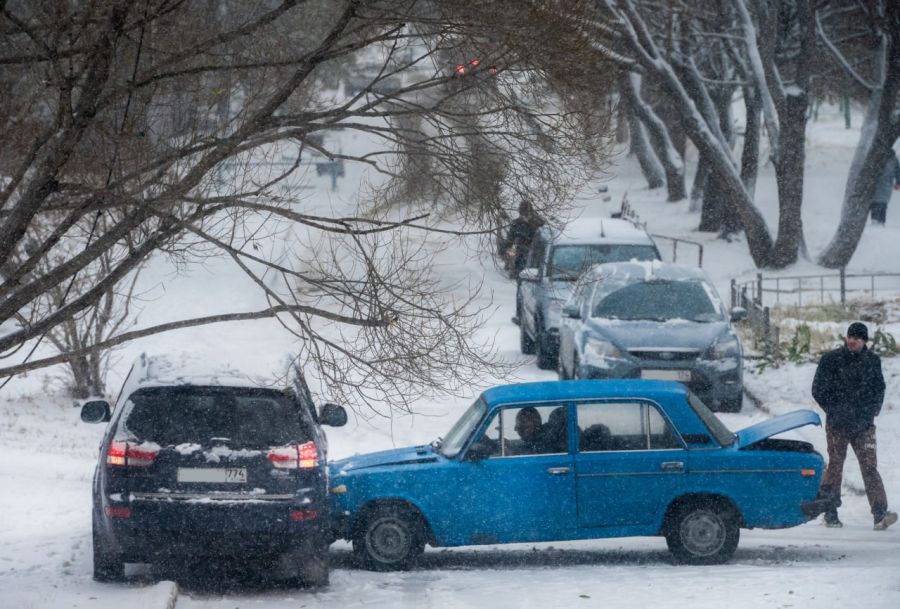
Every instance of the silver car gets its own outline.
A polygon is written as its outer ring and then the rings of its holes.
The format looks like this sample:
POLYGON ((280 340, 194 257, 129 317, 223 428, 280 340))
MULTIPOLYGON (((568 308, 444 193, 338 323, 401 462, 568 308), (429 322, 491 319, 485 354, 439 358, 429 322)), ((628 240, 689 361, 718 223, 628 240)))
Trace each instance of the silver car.
POLYGON ((702 269, 657 261, 596 264, 580 278, 562 312, 558 369, 560 378, 636 378, 674 380, 684 383, 714 411, 738 412, 742 404, 742 345, 730 322, 745 318, 746 311, 738 307, 728 312, 702 269))

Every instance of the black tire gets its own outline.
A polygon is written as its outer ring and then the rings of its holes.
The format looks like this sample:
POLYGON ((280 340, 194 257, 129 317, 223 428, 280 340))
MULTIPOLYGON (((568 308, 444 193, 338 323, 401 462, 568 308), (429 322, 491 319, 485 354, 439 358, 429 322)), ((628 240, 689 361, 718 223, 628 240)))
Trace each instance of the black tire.
POLYGON ((731 558, 739 542, 740 530, 737 514, 732 509, 716 503, 694 502, 679 506, 670 517, 665 535, 668 547, 677 561, 694 565, 708 565, 724 563, 731 558))
POLYGON ((524 323, 521 317, 519 321, 520 341, 520 351, 524 354, 535 354, 535 343, 527 333, 524 327, 524 323))
POLYGON ((298 578, 301 585, 306 587, 315 588, 323 588, 329 586, 329 576, 330 572, 327 548, 328 547, 314 551, 311 555, 304 558, 302 562, 298 565, 298 578))
POLYGON ((539 329, 537 333, 536 347, 537 359, 537 368, 545 370, 552 370, 556 368, 557 364, 558 354, 556 350, 550 348, 549 344, 550 340, 549 335, 545 332, 539 329))
POLYGON ((93 567, 93 579, 98 582, 121 582, 125 581, 125 565, 123 560, 121 554, 109 548, 96 528, 96 523, 92 527, 93 567))
POLYGON ((353 541, 354 551, 364 567, 371 570, 378 571, 406 570, 414 566, 424 549, 425 541, 425 532, 424 525, 420 517, 410 509, 399 506, 379 506, 368 515, 359 533, 353 541))
POLYGON ((565 369, 564 363, 560 353, 557 358, 557 372, 559 380, 568 380, 573 378, 565 369))

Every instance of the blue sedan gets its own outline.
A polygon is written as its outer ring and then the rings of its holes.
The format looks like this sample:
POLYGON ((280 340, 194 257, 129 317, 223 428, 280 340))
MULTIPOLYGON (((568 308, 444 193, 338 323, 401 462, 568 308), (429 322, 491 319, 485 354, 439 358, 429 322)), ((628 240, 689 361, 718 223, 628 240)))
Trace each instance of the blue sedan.
POLYGON ((781 528, 801 525, 821 510, 815 501, 824 461, 808 442, 771 437, 800 426, 821 424, 817 413, 801 409, 733 433, 685 386, 671 381, 623 380, 581 380, 499 386, 483 393, 443 438, 426 445, 354 456, 330 464, 331 492, 338 537, 350 540, 362 564, 377 571, 412 567, 427 543, 434 547, 662 535, 677 560, 693 564, 717 564, 728 560, 736 549, 741 528, 781 528))

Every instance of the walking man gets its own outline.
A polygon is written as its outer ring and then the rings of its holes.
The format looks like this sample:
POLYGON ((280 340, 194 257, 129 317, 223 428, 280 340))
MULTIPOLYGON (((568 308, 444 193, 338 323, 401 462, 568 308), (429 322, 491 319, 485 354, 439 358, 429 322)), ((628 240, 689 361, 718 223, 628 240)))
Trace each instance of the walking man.
POLYGON ((892 150, 888 159, 876 183, 870 206, 871 217, 873 222, 883 225, 886 221, 886 214, 887 206, 893 190, 900 189, 900 161, 898 161, 897 155, 892 150))
POLYGON ((875 418, 881 411, 885 390, 880 358, 867 348, 868 334, 867 325, 855 321, 848 327, 845 345, 824 355, 818 364, 812 387, 812 395, 826 414, 826 431, 828 464, 822 479, 819 494, 821 498, 831 499, 833 507, 825 512, 825 525, 831 527, 843 526, 838 517, 837 508, 841 503, 840 497, 844 462, 849 444, 853 449, 859 463, 876 530, 883 530, 897 521, 897 514, 888 510, 887 499, 882 480, 877 470, 875 418))

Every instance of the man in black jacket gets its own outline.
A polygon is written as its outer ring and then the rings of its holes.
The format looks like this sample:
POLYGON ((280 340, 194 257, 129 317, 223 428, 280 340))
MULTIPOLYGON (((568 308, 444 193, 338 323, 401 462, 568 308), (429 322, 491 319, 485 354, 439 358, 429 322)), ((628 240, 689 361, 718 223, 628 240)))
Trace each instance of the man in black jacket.
POLYGON ((813 397, 826 414, 826 436, 829 461, 820 486, 820 497, 833 500, 834 507, 825 513, 825 526, 842 527, 837 512, 840 500, 843 467, 848 445, 852 446, 859 463, 876 530, 883 530, 897 521, 897 514, 888 510, 887 499, 882 480, 877 470, 876 441, 874 420, 881 410, 885 391, 880 358, 867 348, 868 330, 865 324, 856 321, 848 327, 845 345, 824 355, 818 365, 812 387, 813 397))

